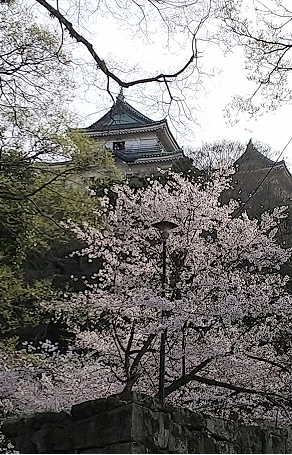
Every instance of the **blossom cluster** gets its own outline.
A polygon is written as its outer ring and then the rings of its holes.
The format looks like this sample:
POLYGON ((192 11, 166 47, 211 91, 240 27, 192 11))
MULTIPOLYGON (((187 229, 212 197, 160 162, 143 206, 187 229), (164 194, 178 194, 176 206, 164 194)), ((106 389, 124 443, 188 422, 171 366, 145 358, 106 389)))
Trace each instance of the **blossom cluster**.
MULTIPOLYGON (((132 189, 127 185, 117 185, 111 188, 112 198, 107 193, 101 201, 106 221, 102 229, 71 225, 71 229, 87 246, 75 254, 86 257, 89 262, 98 258, 100 266, 89 280, 84 279, 86 291, 57 298, 51 304, 55 312, 55 318, 67 323, 75 337, 70 348, 72 352, 61 358, 53 349, 36 369, 43 372, 37 384, 43 384, 45 376, 49 382, 46 400, 53 405, 53 396, 58 398, 58 409, 66 404, 115 391, 136 389, 142 392, 157 394, 159 363, 160 333, 166 333, 166 397, 173 402, 224 416, 235 410, 245 419, 276 418, 286 422, 292 414, 289 405, 291 397, 291 342, 292 300, 287 288, 289 278, 279 273, 291 255, 291 250, 281 248, 276 240, 278 222, 283 218, 284 209, 277 209, 272 213, 266 213, 260 222, 246 217, 234 218, 235 201, 223 206, 220 202, 220 194, 226 187, 226 180, 218 173, 208 184, 194 183, 177 174, 170 175, 165 185, 154 179, 145 189, 132 189), (163 243, 160 232, 152 225, 159 221, 172 221, 178 226, 170 232, 166 245, 166 283, 162 281, 163 258, 163 243)), ((20 382, 15 381, 18 395, 20 382)), ((23 388, 25 379, 20 379, 23 388)), ((36 378, 29 385, 37 383, 36 378)))

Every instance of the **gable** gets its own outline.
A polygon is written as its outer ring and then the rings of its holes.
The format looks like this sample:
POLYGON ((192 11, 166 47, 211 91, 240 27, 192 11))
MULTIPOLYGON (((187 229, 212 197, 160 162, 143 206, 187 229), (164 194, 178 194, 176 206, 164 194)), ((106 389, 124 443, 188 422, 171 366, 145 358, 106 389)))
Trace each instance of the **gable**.
POLYGON ((275 163, 271 160, 258 151, 253 145, 251 139, 248 144, 245 152, 238 158, 234 164, 239 167, 240 171, 260 169, 272 167, 275 163))
POLYGON ((125 103, 124 97, 121 92, 117 98, 116 101, 110 110, 103 117, 93 124, 85 129, 88 131, 100 132, 105 131, 109 131, 133 128, 140 128, 144 126, 155 125, 159 124, 165 121, 154 121, 138 111, 126 102, 125 103))

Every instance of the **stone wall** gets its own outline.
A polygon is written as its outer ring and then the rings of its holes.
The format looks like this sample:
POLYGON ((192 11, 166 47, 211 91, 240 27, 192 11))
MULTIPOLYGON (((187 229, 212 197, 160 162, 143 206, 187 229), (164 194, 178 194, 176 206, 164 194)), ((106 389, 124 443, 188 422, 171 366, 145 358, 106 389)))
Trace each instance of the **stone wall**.
POLYGON ((268 426, 242 426, 233 421, 225 421, 221 419, 205 418, 202 414, 167 405, 163 409, 158 401, 152 398, 134 392, 86 402, 73 406, 70 412, 36 414, 30 417, 7 420, 3 426, 2 431, 13 443, 20 453, 144 453, 292 453, 292 431, 288 429, 281 429, 268 426))

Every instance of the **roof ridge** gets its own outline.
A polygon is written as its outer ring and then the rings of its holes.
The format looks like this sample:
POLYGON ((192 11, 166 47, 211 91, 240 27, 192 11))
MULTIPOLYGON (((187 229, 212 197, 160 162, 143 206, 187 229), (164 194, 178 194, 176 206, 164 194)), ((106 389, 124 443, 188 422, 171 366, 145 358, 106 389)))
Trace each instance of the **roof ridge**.
POLYGON ((122 100, 121 98, 117 98, 115 104, 112 106, 111 111, 118 103, 121 104, 122 104, 136 115, 137 115, 143 119, 147 120, 148 122, 153 123, 156 121, 151 119, 150 118, 143 114, 127 102, 124 100, 124 96, 122 100))

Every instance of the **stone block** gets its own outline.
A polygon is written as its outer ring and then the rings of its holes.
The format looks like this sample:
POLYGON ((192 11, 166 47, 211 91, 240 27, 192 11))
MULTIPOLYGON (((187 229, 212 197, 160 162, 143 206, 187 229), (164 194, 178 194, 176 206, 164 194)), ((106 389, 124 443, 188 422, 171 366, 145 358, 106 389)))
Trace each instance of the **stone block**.
POLYGON ((37 413, 32 416, 27 418, 26 421, 26 425, 27 425, 32 429, 36 429, 40 428, 46 423, 62 423, 67 424, 71 419, 70 415, 63 411, 58 413, 56 412, 49 412, 37 413))
POLYGON ((153 439, 153 443, 158 449, 163 450, 167 449, 169 441, 170 433, 170 418, 169 414, 164 413, 160 412, 157 412, 156 414, 158 418, 155 419, 156 427, 157 428, 153 428, 154 430, 152 434, 149 434, 149 439, 151 438, 153 439))
POLYGON ((168 405, 164 407, 154 398, 133 392, 111 396, 106 399, 93 400, 73 406, 71 415, 64 413, 38 413, 31 417, 23 417, 19 419, 8 419, 3 426, 3 432, 21 453, 160 453, 292 453, 292 429, 281 429, 263 424, 256 426, 244 426, 233 420, 231 421, 215 418, 206 419, 200 414, 168 405))
POLYGON ((145 446, 149 453, 160 453, 159 449, 164 451, 168 443, 169 433, 169 426, 168 417, 160 411, 153 411, 137 404, 133 404, 132 425, 132 440, 145 446))
POLYGON ((191 432, 184 428, 182 426, 175 422, 171 422, 170 430, 169 432, 169 436, 168 449, 169 453, 189 453, 189 447, 192 436, 191 432))
POLYGON ((87 401, 76 405, 72 406, 71 410, 71 414, 74 420, 84 420, 93 416, 107 411, 107 400, 106 398, 102 398, 100 399, 87 401))
POLYGON ((206 431, 201 432, 197 431, 199 432, 193 432, 192 435, 189 446, 189 451, 188 453, 200 454, 207 453, 205 454, 210 454, 217 453, 216 448, 216 442, 214 438, 205 432, 206 431))
POLYGON ((52 453, 72 453, 74 448, 73 445, 73 441, 72 432, 70 427, 51 427, 49 434, 50 442, 51 440, 52 453))
POLYGON ((53 412, 48 412, 46 413, 37 413, 31 416, 27 416, 18 418, 9 418, 5 420, 3 424, 2 429, 6 436, 11 437, 18 435, 21 432, 26 432, 24 433, 33 432, 39 430, 46 423, 61 423, 62 425, 66 425, 72 420, 69 414, 65 412, 61 412, 57 413, 53 412))
POLYGON ((166 402, 163 406, 161 403, 156 397, 151 397, 144 394, 138 394, 136 403, 137 403, 153 411, 161 411, 168 412, 169 405, 166 402))
POLYGON ((85 454, 139 454, 139 453, 143 454, 148 453, 145 451, 145 447, 141 444, 137 444, 133 442, 127 442, 129 443, 113 444, 112 444, 102 448, 94 448, 81 451, 78 453, 85 454))
POLYGON ((206 419, 206 428, 216 440, 222 440, 231 441, 235 439, 234 436, 237 433, 238 429, 238 425, 237 423, 233 421, 229 421, 217 418, 212 418, 210 419, 206 419))
POLYGON ((131 428, 131 436, 132 440, 138 443, 147 444, 149 434, 152 434, 153 428, 153 420, 155 420, 153 412, 147 408, 141 406, 137 404, 132 404, 131 428))
POLYGON ((231 454, 242 453, 240 447, 235 444, 227 442, 228 441, 219 441, 215 444, 216 450, 215 454, 216 453, 223 454, 231 454))
POLYGON ((50 433, 50 425, 47 421, 47 423, 43 424, 41 428, 37 431, 32 434, 30 438, 31 442, 34 444, 35 448, 36 451, 33 453, 48 453, 53 452, 52 447, 52 441, 50 433))
POLYGON ((286 433, 287 437, 285 441, 285 453, 289 454, 292 453, 292 431, 289 427, 289 429, 286 429, 286 433))
POLYGON ((88 419, 76 422, 72 425, 73 440, 73 444, 76 449, 85 449, 93 447, 102 447, 110 443, 127 442, 132 440, 132 411, 133 405, 129 404, 104 413, 96 415, 88 419))
POLYGON ((202 430, 206 427, 206 423, 205 419, 202 414, 194 412, 189 411, 188 409, 178 408, 173 408, 171 413, 173 421, 179 424, 188 429, 198 431, 198 430, 202 430))
POLYGON ((285 431, 281 430, 273 429, 267 429, 265 432, 265 445, 264 449, 265 451, 264 453, 276 454, 285 453, 286 446, 285 441, 286 440, 285 435, 285 431))
POLYGON ((260 427, 250 426, 239 426, 239 432, 236 438, 236 442, 240 445, 241 453, 266 453, 265 449, 266 445, 266 436, 264 431, 260 427))
POLYGON ((116 395, 113 395, 108 397, 107 400, 107 410, 110 410, 118 408, 118 407, 127 405, 133 403, 133 398, 127 394, 120 394, 116 395))
POLYGON ((23 428, 25 425, 25 419, 23 418, 7 418, 3 423, 1 429, 1 430, 5 435, 6 437, 11 438, 15 438, 19 432, 23 430, 23 428))
POLYGON ((21 446, 15 445, 15 449, 24 454, 37 454, 38 452, 36 447, 34 443, 30 440, 25 440, 24 442, 23 440, 21 446))

